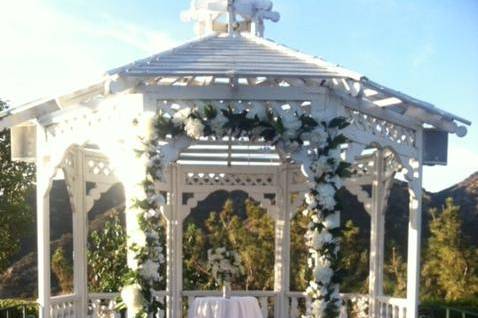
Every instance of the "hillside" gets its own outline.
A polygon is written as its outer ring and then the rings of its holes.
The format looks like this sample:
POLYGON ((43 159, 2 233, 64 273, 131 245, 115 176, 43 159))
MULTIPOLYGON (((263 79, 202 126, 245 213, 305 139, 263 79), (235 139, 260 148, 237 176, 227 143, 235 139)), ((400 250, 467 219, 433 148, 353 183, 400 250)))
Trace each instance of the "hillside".
MULTIPOLYGON (((428 236, 428 224, 430 217, 428 210, 432 207, 440 208, 448 197, 452 197, 461 207, 461 216, 463 220, 463 233, 470 238, 473 244, 478 246, 478 234, 476 230, 478 226, 478 172, 465 180, 449 188, 437 193, 424 192, 423 205, 423 240, 428 236)), ((12 265, 0 278, 0 298, 15 297, 31 298, 37 296, 31 292, 36 290, 36 245, 35 238, 31 237, 22 244, 22 250, 16 261, 12 265)), ((396 181, 392 189, 386 214, 386 243, 394 241, 402 255, 406 255, 407 237, 408 210, 408 193, 406 184, 400 181, 396 181)), ((72 238, 71 233, 71 210, 63 181, 56 181, 52 187, 51 222, 52 231, 51 236, 53 252, 59 245, 71 253, 72 238)), ((103 225, 108 214, 121 212, 123 198, 121 186, 115 186, 98 201, 93 210, 89 212, 90 231, 100 229, 103 225)), ((210 211, 220 211, 226 199, 232 195, 235 208, 239 215, 244 215, 244 199, 248 196, 244 193, 236 192, 231 194, 219 191, 211 195, 204 201, 200 203, 190 217, 200 224, 208 215, 210 211)), ((361 236, 368 240, 370 228, 370 218, 356 198, 343 190, 341 194, 341 201, 346 202, 342 216, 343 220, 351 220, 360 227, 361 236)), ((57 289, 57 284, 53 276, 52 283, 54 293, 57 289)))

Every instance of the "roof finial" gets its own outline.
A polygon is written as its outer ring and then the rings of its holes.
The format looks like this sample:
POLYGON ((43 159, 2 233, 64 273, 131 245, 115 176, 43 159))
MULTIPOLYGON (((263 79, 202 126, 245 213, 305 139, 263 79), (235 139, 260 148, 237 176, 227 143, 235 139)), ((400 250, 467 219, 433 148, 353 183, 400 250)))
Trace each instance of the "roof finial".
POLYGON ((235 0, 228 0, 228 4, 227 8, 228 14, 228 31, 229 35, 232 35, 234 33, 237 26, 236 25, 236 17, 235 4, 235 0))
POLYGON ((272 11, 273 5, 272 0, 191 0, 191 6, 189 10, 182 13, 182 19, 185 21, 196 21, 196 33, 201 36, 207 33, 216 32, 227 32, 232 35, 235 32, 250 32, 258 36, 262 36, 264 31, 264 20, 270 20, 274 22, 278 22, 280 18, 280 13, 272 11))

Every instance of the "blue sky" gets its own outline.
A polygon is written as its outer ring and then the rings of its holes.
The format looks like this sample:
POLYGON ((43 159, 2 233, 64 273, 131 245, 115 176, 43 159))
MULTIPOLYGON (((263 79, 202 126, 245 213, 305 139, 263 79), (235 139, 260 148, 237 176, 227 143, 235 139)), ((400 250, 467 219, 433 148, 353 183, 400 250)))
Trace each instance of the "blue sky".
MULTIPOLYGON (((432 103, 446 110, 470 119, 474 124, 465 138, 450 137, 449 167, 425 168, 424 182, 426 189, 438 191, 466 177, 478 168, 478 0, 423 0, 419 1, 405 0, 274 0, 275 9, 281 13, 281 21, 276 24, 267 22, 266 37, 309 54, 320 56, 366 75, 370 79, 432 103)), ((0 7, 0 67, 3 75, 0 79, 0 98, 7 99, 14 105, 40 97, 66 91, 87 84, 98 77, 106 70, 181 43, 194 37, 191 24, 180 22, 179 13, 189 7, 189 0, 113 0, 91 1, 69 0, 17 0, 1 2, 0 7)))

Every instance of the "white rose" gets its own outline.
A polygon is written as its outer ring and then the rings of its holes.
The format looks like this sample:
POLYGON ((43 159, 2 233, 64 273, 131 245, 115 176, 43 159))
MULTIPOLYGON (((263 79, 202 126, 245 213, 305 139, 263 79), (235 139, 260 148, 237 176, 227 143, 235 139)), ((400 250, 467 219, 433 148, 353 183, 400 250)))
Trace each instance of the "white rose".
POLYGON ((305 194, 305 201, 308 206, 309 209, 313 209, 316 208, 317 204, 316 198, 314 194, 310 192, 309 192, 305 194))
POLYGON ((328 135, 324 128, 323 129, 320 125, 312 131, 304 136, 305 139, 309 140, 311 146, 316 147, 320 147, 324 146, 327 141, 328 135))
POLYGON ((175 125, 180 125, 184 123, 189 117, 191 113, 191 108, 185 108, 183 109, 178 111, 173 115, 172 120, 175 125))
POLYGON ((191 118, 188 118, 185 123, 185 130, 187 135, 192 138, 197 139, 198 139, 204 135, 204 126, 200 120, 191 118))
POLYGON ((334 273, 332 269, 330 267, 326 266, 322 267, 323 266, 316 266, 314 269, 314 278, 318 281, 325 285, 329 284, 334 273))
POLYGON ((159 263, 154 262, 151 260, 147 260, 147 261, 142 264, 141 263, 140 270, 141 276, 147 280, 158 281, 160 280, 159 269, 159 263))
POLYGON ((326 228, 330 230, 333 229, 340 227, 340 212, 337 211, 327 216, 324 221, 323 224, 326 228))
POLYGON ((286 135, 290 138, 295 138, 299 129, 302 127, 302 123, 299 119, 299 118, 289 112, 283 112, 282 115, 281 119, 285 129, 286 129, 286 135))
POLYGON ((319 184, 317 188, 318 196, 320 204, 326 209, 328 210, 332 210, 335 208, 336 202, 334 197, 335 197, 336 190, 335 189, 332 185, 328 184, 319 184))

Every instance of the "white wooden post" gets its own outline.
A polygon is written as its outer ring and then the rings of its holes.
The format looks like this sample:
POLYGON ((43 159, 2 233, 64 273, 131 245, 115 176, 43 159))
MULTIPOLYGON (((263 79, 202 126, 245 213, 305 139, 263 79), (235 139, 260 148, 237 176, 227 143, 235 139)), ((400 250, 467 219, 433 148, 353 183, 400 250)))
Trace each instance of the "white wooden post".
POLYGON ((412 168, 412 175, 408 177, 409 181, 410 200, 409 207, 408 245, 407 270, 407 318, 417 318, 418 316, 419 293, 420 275, 421 226, 422 198, 422 149, 423 141, 422 130, 417 131, 417 141, 418 157, 412 168))
POLYGON ((384 189, 384 161, 383 150, 377 149, 374 160, 374 166, 372 186, 372 198, 371 221, 370 248, 369 290, 370 304, 369 316, 373 318, 379 316, 377 297, 383 295, 383 269, 384 247, 384 214, 385 206, 383 193, 387 190, 384 189))
POLYGON ((183 246, 178 246, 178 231, 179 227, 178 222, 178 213, 181 200, 179 193, 180 193, 178 185, 178 168, 176 164, 172 164, 169 168, 169 178, 168 182, 170 186, 170 202, 167 220, 167 227, 166 231, 167 241, 167 259, 166 263, 167 269, 167 313, 167 318, 173 318, 180 317, 181 307, 181 290, 177 290, 182 287, 182 277, 178 276, 182 271, 177 267, 182 266, 182 252, 179 256, 178 253, 181 250, 183 246), (180 266, 178 262, 181 262, 180 266))
POLYGON ((182 222, 184 213, 182 207, 182 184, 181 179, 182 173, 179 165, 175 163, 174 197, 174 224, 175 236, 174 249, 175 287, 175 300, 174 302, 176 317, 182 317, 182 300, 183 278, 183 227, 182 222))
POLYGON ((87 266, 87 248, 88 224, 87 213, 85 205, 86 195, 86 186, 84 172, 84 153, 80 147, 75 147, 74 151, 73 168, 73 175, 70 179, 65 177, 65 181, 69 179, 72 183, 70 187, 73 200, 73 249, 74 253, 73 257, 74 261, 74 292, 77 298, 76 307, 76 314, 79 316, 86 316, 88 308, 88 289, 87 266))
POLYGON ((36 142, 37 148, 36 168, 37 188, 37 235, 38 257, 38 292, 39 314, 39 318, 50 318, 50 307, 49 303, 51 294, 50 277, 51 272, 50 265, 50 219, 49 196, 49 178, 48 159, 43 152, 45 148, 46 138, 45 132, 42 126, 37 125, 37 138, 36 142))
POLYGON ((289 304, 287 295, 290 285, 290 216, 290 199, 288 187, 289 183, 289 164, 283 164, 278 168, 279 186, 276 196, 277 215, 275 225, 275 263, 274 289, 277 294, 276 300, 274 317, 281 318, 289 317, 289 304))

